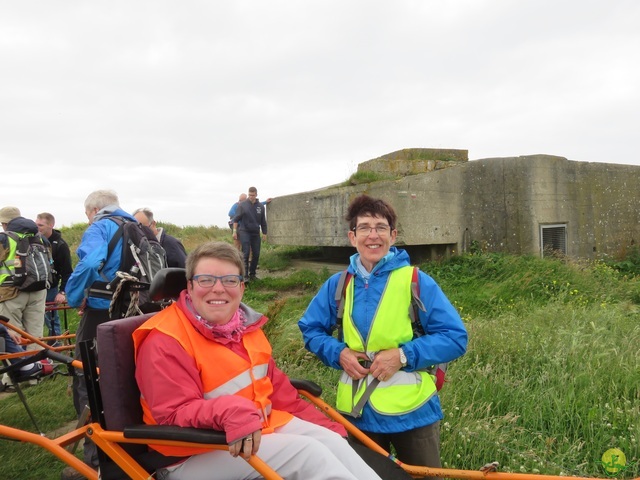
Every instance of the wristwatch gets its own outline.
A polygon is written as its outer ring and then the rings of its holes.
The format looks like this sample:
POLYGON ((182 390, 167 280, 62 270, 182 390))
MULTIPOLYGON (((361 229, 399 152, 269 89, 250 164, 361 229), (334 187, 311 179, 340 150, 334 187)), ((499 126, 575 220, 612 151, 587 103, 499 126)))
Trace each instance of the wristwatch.
POLYGON ((406 367, 407 363, 407 358, 402 348, 399 348, 400 359, 402 366, 402 367, 406 367))

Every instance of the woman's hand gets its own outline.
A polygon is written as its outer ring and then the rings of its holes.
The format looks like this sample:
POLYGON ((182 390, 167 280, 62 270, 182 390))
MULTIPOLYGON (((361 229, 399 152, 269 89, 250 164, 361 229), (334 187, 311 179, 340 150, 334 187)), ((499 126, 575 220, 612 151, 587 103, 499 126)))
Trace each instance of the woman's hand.
POLYGON ((241 456, 243 459, 248 460, 250 456, 257 453, 261 442, 261 430, 258 430, 245 437, 230 444, 229 447, 229 453, 234 457, 241 456))
POLYGON ((366 353, 353 350, 347 347, 342 350, 340 354, 339 362, 345 372, 354 380, 359 380, 369 374, 370 370, 364 366, 359 362, 370 362, 370 360, 366 353))
POLYGON ((385 381, 390 379, 395 373, 399 371, 402 365, 400 358, 399 348, 392 348, 392 349, 380 351, 376 354, 370 368, 370 374, 380 381, 385 381))

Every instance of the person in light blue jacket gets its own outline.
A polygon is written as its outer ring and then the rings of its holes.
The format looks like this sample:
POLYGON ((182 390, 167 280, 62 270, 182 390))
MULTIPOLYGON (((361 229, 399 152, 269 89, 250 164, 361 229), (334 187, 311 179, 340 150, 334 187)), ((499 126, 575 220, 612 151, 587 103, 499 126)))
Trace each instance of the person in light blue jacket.
POLYGON ((434 280, 424 272, 418 271, 419 298, 418 321, 422 331, 416 335, 409 312, 412 302, 411 286, 415 279, 408 252, 393 246, 397 235, 397 219, 393 207, 383 200, 362 195, 351 201, 346 218, 349 223, 349 239, 358 252, 351 257, 348 271, 352 276, 344 288, 342 299, 344 311, 337 339, 332 334, 338 323, 339 284, 342 274, 334 274, 321 288, 298 323, 307 349, 316 355, 326 365, 343 371, 337 390, 337 409, 387 451, 394 446, 398 459, 407 464, 440 467, 439 444, 439 424, 443 416, 434 381, 427 371, 431 366, 449 362, 464 354, 467 346, 467 332, 457 311, 434 280))
MULTIPOLYGON (((78 308, 82 316, 76 332, 76 345, 83 341, 95 338, 98 325, 110 320, 108 311, 111 299, 96 297, 92 290, 97 282, 109 282, 113 280, 120 266, 122 247, 122 238, 115 246, 111 255, 107 256, 109 242, 119 228, 117 223, 108 218, 117 217, 136 222, 135 218, 120 208, 117 193, 110 190, 96 190, 85 199, 85 211, 90 225, 84 233, 77 251, 79 260, 66 285, 67 302, 70 306, 78 308)), ((74 405, 79 416, 89 401, 83 374, 80 370, 76 370, 73 380, 73 389, 74 405)), ((86 439, 84 449, 84 462, 95 468, 98 467, 97 449, 91 440, 86 439)), ((61 478, 74 478, 75 473, 71 467, 66 467, 61 478)), ((80 358, 80 350, 76 347, 75 358, 80 358)))

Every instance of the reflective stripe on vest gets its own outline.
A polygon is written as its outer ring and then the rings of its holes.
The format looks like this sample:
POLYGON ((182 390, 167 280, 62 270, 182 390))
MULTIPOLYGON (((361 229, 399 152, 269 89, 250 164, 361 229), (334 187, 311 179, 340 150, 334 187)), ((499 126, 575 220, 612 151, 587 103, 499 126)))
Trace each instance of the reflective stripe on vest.
MULTIPOLYGON (((173 304, 150 319, 134 332, 133 336, 136 353, 147 335, 153 330, 157 330, 175 339, 193 359, 200 373, 205 398, 209 399, 231 394, 246 398, 254 402, 263 422, 263 434, 272 433, 274 429, 287 423, 293 417, 289 413, 272 409, 270 398, 273 391, 273 386, 267 374, 268 366, 271 355, 271 347, 262 330, 258 329, 244 335, 243 344, 249 356, 249 361, 223 345, 207 339, 196 330, 177 304, 173 304)), ((150 445, 156 450, 166 455, 184 456, 207 452, 211 450, 168 446, 150 445)), ((144 398, 141 398, 144 422, 148 424, 157 424, 144 398)))
MULTIPOLYGON (((15 273, 15 259, 17 247, 17 242, 8 235, 6 237, 9 242, 9 252, 5 261, 0 264, 0 285, 11 286, 13 285, 13 277, 15 273)), ((17 233, 18 236, 22 237, 22 234, 17 233)))
MULTIPOLYGON (((368 333, 367 339, 363 339, 351 318, 354 295, 354 281, 350 282, 345 292, 344 325, 344 342, 353 350, 366 352, 372 360, 378 351, 396 348, 412 340, 413 334, 409 310, 411 306, 411 286, 413 267, 407 266, 393 271, 389 276, 368 333)), ((408 372, 400 370, 390 378, 378 384, 368 400, 369 405, 378 413, 386 415, 402 415, 418 409, 428 401, 437 391, 431 375, 424 371, 408 372)), ((370 374, 358 383, 343 372, 338 385, 337 398, 337 411, 350 414, 369 385, 375 380, 370 374)), ((360 411, 353 413, 357 416, 361 415, 360 411)))
POLYGON ((243 372, 211 391, 204 393, 204 398, 208 399, 211 398, 216 398, 225 395, 232 395, 249 386, 252 384, 252 378, 260 379, 267 376, 268 364, 263 364, 252 368, 253 376, 249 370, 243 372))

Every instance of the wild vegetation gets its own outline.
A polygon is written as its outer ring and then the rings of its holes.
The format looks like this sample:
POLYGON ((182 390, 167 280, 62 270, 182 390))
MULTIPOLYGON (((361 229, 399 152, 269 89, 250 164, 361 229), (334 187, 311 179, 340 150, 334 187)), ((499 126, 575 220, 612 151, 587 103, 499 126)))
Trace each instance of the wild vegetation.
MULTIPOLYGON (((604 452, 615 447, 625 452, 628 469, 616 474, 616 478, 640 477, 640 254, 632 249, 626 257, 615 261, 578 262, 477 252, 436 263, 421 264, 421 268, 434 277, 460 312, 469 331, 470 342, 467 354, 451 364, 441 399, 446 414, 441 426, 443 462, 446 466, 474 470, 491 461, 499 461, 501 471, 608 477, 600 462, 604 452)), ((291 259, 315 254, 314 250, 265 246, 258 281, 248 286, 244 301, 271 318, 266 328, 279 366, 291 376, 315 379, 324 389, 323 399, 334 402, 337 372, 327 368, 305 350, 296 323, 320 285, 329 275, 328 271, 297 270, 291 266, 291 259)), ((57 479, 63 465, 41 449, 0 439, 0 478, 57 479)), ((27 398, 43 430, 49 432, 75 419, 71 399, 67 392, 68 377, 59 376, 26 389, 27 398)), ((220 239, 230 241, 229 230, 212 227, 191 227, 183 229, 167 225, 168 231, 182 238, 188 250, 205 240, 220 239)), ((33 427, 15 394, 0 401, 0 422, 33 431, 33 427)), ((81 237, 83 226, 74 226, 62 233, 73 243, 81 237)), ((70 320, 74 329, 78 318, 73 315, 70 320)))

